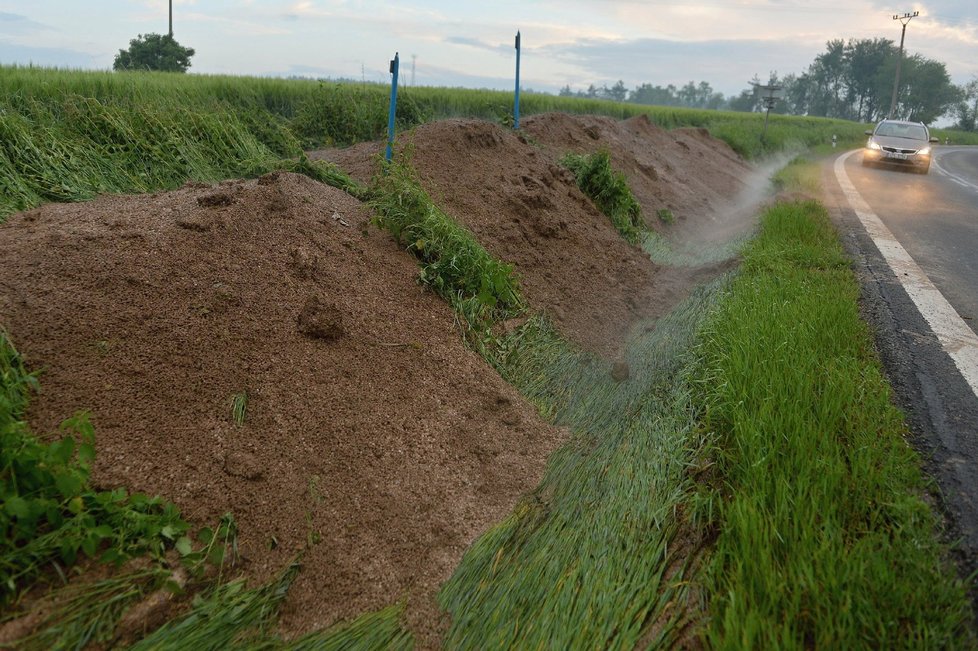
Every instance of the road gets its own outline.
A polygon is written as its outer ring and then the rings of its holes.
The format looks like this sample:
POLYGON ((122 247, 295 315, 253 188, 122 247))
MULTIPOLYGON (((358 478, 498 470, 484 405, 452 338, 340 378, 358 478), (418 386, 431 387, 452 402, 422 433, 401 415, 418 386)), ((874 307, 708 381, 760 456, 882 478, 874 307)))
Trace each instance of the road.
POLYGON ((978 147, 938 147, 929 175, 920 175, 901 170, 861 167, 861 153, 847 153, 829 161, 824 174, 825 201, 841 233, 863 287, 863 312, 876 331, 877 344, 898 402, 906 414, 914 445, 925 459, 925 469, 935 480, 948 527, 947 539, 959 542, 957 554, 965 572, 978 570, 978 335, 978 173, 978 147))

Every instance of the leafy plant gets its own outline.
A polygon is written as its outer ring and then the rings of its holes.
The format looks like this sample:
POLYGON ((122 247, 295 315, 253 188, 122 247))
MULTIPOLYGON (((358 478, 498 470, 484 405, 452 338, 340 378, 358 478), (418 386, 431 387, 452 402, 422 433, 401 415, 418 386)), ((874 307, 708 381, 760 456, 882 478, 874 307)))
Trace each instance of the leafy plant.
POLYGON ((675 218, 671 210, 667 208, 662 208, 657 211, 657 216, 662 222, 666 224, 671 224, 675 222, 675 218))
POLYGON ((11 603, 27 583, 49 567, 61 572, 61 566, 73 565, 81 555, 118 563, 144 552, 161 559, 165 550, 184 541, 189 528, 174 505, 139 493, 129 494, 123 489, 96 491, 89 483, 90 467, 95 455, 93 427, 84 413, 66 420, 61 426, 62 438, 49 444, 41 443, 29 430, 23 417, 30 391, 37 388, 36 379, 26 371, 6 333, 0 330, 0 578, 0 603, 11 603))
POLYGON ((599 151, 589 155, 567 154, 561 160, 561 164, 572 171, 582 192, 594 201, 600 210, 609 217, 620 234, 630 243, 638 244, 642 233, 647 229, 641 215, 641 208, 631 192, 623 173, 612 170, 609 151, 599 151))

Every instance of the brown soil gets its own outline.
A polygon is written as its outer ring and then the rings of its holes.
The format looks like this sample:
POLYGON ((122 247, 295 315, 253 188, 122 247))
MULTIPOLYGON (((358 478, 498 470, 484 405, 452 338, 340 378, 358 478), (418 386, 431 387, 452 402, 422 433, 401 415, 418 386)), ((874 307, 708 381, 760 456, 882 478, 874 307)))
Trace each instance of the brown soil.
MULTIPOLYGON (((438 205, 474 233, 479 241, 495 256, 515 265, 531 307, 549 313, 566 337, 608 358, 617 358, 630 328, 640 321, 661 316, 677 304, 700 279, 681 271, 659 269, 637 248, 626 243, 610 223, 578 189, 572 174, 558 164, 566 152, 590 153, 603 148, 612 152, 612 165, 625 174, 651 228, 676 234, 693 230, 695 223, 714 219, 745 187, 743 180, 751 169, 725 144, 700 129, 661 130, 643 116, 624 121, 598 116, 551 113, 525 118, 521 136, 487 121, 447 120, 421 126, 402 137, 401 150, 411 152, 409 161, 438 205), (660 208, 669 208, 677 219, 670 227, 654 216, 660 208)), ((378 143, 364 143, 345 149, 314 152, 311 157, 332 161, 361 182, 368 182, 378 170, 378 143)))
MULTIPOLYGON (((440 624, 433 597, 474 538, 508 513, 520 495, 538 483, 546 457, 564 438, 462 342, 449 306, 417 284, 417 265, 385 234, 369 226, 367 211, 351 197, 301 176, 277 172, 254 181, 188 186, 174 192, 131 197, 104 197, 86 204, 50 205, 14 216, 0 230, 0 319, 32 369, 42 369, 43 393, 34 399, 29 417, 36 432, 54 432, 61 419, 85 408, 93 413, 99 451, 92 478, 102 487, 122 486, 172 499, 195 524, 213 524, 229 510, 239 523, 243 570, 256 582, 269 579, 299 553, 304 567, 288 596, 281 625, 286 636, 324 627, 409 596, 408 619, 424 646, 431 646, 440 624), (246 421, 236 426, 231 408, 232 395, 247 394, 246 421)), ((471 230, 492 254, 515 265, 532 308, 548 312, 569 339, 612 359, 635 322, 662 315, 715 269, 661 269, 624 241, 557 162, 565 152, 610 148, 615 166, 625 172, 654 229, 666 228, 649 214, 665 206, 679 218, 672 234, 714 215, 739 189, 747 168, 726 146, 697 130, 662 131, 643 119, 624 121, 555 114, 528 118, 523 136, 489 123, 459 119, 422 126, 405 138, 424 185, 443 209, 471 230)), ((376 142, 314 156, 333 160, 363 182, 376 171, 376 142)), ((619 362, 611 370, 621 382, 628 377, 628 366, 619 362)))
POLYGON ((520 125, 528 137, 552 155, 558 158, 569 152, 590 153, 603 149, 610 151, 613 167, 624 173, 634 194, 641 205, 647 226, 661 232, 681 231, 688 221, 695 222, 724 211, 744 188, 744 179, 751 169, 726 143, 712 137, 705 129, 681 128, 667 131, 655 125, 644 115, 621 121, 602 116, 550 113, 526 118, 520 125), (656 216, 661 209, 668 209, 676 219, 672 225, 665 223, 656 216))
POLYGON ((214 188, 191 185, 173 192, 131 197, 104 197, 86 204, 50 205, 12 217, 0 230, 0 320, 32 369, 41 369, 42 392, 31 404, 29 419, 36 432, 55 432, 60 420, 79 410, 91 410, 99 448, 92 479, 101 487, 123 486, 172 499, 195 524, 212 524, 230 510, 239 524, 244 571, 257 582, 269 579, 300 552, 304 568, 289 593, 281 625, 287 636, 322 627, 409 596, 409 618, 424 641, 439 624, 432 597, 475 537, 508 513, 520 495, 538 483, 547 454, 562 440, 562 433, 542 422, 526 402, 461 341, 448 305, 416 284, 417 266, 387 235, 368 226, 368 213, 351 197, 301 176, 276 173, 251 182, 226 182, 214 188), (246 419, 240 427, 232 420, 231 397, 243 391, 248 395, 246 419))

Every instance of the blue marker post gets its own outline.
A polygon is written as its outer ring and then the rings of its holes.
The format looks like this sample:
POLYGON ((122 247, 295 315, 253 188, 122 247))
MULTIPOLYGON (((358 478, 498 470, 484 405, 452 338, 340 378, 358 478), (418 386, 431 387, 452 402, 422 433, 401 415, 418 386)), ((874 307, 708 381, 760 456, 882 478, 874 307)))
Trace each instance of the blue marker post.
POLYGON ((520 97, 520 66, 521 44, 521 39, 520 32, 518 31, 515 39, 516 59, 516 78, 515 89, 514 112, 514 130, 519 130, 519 117, 520 113, 519 109, 520 97))
POLYGON ((389 112, 388 135, 388 141, 385 156, 386 161, 390 162, 392 158, 394 138, 395 138, 395 123, 398 81, 399 65, 399 54, 395 52, 395 57, 390 63, 390 72, 392 75, 392 83, 389 112))

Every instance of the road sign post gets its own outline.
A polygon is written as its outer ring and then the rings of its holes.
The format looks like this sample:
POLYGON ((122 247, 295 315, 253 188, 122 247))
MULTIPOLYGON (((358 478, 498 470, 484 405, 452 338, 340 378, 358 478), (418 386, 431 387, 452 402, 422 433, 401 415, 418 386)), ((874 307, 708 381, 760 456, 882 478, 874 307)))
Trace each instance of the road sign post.
POLYGON ((519 130, 520 103, 520 68, 521 46, 521 36, 519 30, 515 38, 516 60, 516 74, 515 87, 514 110, 514 130, 519 130))
POLYGON ((395 53, 394 59, 390 61, 390 72, 392 76, 392 82, 390 99, 388 129, 388 139, 385 156, 386 161, 391 161, 393 152, 393 146, 395 135, 395 123, 399 66, 399 54, 395 53))

